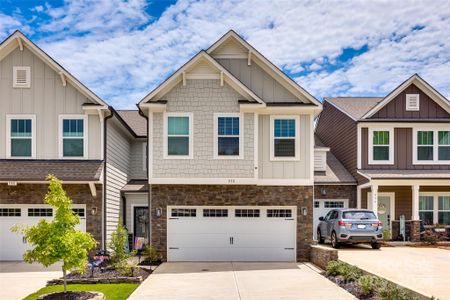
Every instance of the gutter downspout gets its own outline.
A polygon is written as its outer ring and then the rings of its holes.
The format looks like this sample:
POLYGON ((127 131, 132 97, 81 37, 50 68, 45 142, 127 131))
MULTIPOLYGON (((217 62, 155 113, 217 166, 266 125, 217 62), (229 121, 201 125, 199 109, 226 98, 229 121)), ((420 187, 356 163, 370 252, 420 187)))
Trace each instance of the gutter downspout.
MULTIPOLYGON (((148 153, 150 149, 149 140, 149 131, 148 133, 149 125, 149 118, 144 113, 141 109, 137 103, 137 105, 139 114, 146 119, 147 127, 147 143, 146 164, 147 164, 146 168, 147 182, 149 178, 149 165, 150 163, 148 153)), ((148 243, 151 244, 151 225, 152 217, 151 208, 152 192, 151 183, 148 182, 148 217, 149 215, 148 230, 149 234, 148 239, 148 243)))
POLYGON ((114 111, 112 107, 108 105, 108 109, 111 113, 111 114, 104 118, 104 134, 103 139, 104 137, 103 150, 104 165, 103 188, 103 205, 102 210, 103 216, 102 229, 103 227, 102 238, 102 249, 106 251, 106 220, 107 216, 106 211, 106 194, 107 188, 106 190, 107 176, 107 143, 107 120, 113 117, 114 115, 114 111))

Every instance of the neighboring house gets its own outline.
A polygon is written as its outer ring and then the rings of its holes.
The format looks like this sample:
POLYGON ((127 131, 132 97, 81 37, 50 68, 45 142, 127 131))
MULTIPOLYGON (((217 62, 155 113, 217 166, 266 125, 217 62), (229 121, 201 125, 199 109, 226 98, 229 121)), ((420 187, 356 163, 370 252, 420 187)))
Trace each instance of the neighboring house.
POLYGON ((377 212, 385 227, 391 230, 395 239, 399 236, 399 220, 403 215, 406 220, 406 237, 416 241, 420 236, 420 219, 426 225, 441 224, 450 225, 450 102, 420 77, 416 73, 385 97, 373 98, 325 98, 324 107, 317 124, 316 133, 358 181, 357 194, 357 207, 370 208, 377 212))
POLYGON ((23 253, 28 247, 19 235, 10 232, 10 228, 15 224, 34 224, 41 218, 52 218, 55 212, 47 205, 42 203, 48 187, 46 180, 48 173, 53 174, 63 181, 65 189, 74 202, 74 210, 81 218, 80 228, 93 234, 96 240, 103 246, 102 224, 103 206, 103 143, 104 117, 110 111, 105 103, 21 33, 16 31, 0 44, 0 260, 21 260, 23 253))
MULTIPOLYGON (((314 118, 321 112, 322 104, 288 77, 238 35, 231 30, 205 51, 201 51, 141 101, 138 105, 148 119, 149 161, 150 235, 151 243, 160 250, 164 258, 170 261, 193 261, 204 260, 217 261, 236 260, 265 261, 270 260, 281 261, 308 260, 313 236, 314 158, 314 118)), ((323 184, 331 189, 338 180, 324 177, 323 184)), ((346 200, 351 197, 351 193, 345 195, 346 200)), ((352 182, 351 175, 347 182, 352 182)))

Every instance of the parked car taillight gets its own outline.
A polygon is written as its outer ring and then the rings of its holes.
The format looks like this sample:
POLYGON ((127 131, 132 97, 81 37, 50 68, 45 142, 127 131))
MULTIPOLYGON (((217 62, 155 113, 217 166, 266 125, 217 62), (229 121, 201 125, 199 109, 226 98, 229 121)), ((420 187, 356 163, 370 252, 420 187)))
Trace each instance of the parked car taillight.
POLYGON ((340 226, 351 227, 352 224, 349 222, 345 222, 341 220, 338 220, 338 225, 340 226))
POLYGON ((373 223, 372 226, 375 227, 382 227, 382 222, 380 221, 376 222, 378 223, 373 223))

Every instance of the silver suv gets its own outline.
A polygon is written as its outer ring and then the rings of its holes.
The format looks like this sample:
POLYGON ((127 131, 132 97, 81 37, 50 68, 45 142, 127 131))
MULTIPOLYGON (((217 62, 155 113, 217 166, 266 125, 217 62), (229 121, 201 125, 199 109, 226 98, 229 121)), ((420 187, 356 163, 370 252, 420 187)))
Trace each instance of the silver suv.
POLYGON ((319 218, 320 222, 317 228, 317 236, 319 244, 325 243, 325 240, 331 240, 332 248, 339 248, 342 243, 350 244, 363 243, 370 243, 373 249, 378 249, 382 246, 380 242, 383 240, 383 231, 382 224, 379 220, 374 212, 370 210, 360 209, 336 209, 329 211, 327 215, 319 218))

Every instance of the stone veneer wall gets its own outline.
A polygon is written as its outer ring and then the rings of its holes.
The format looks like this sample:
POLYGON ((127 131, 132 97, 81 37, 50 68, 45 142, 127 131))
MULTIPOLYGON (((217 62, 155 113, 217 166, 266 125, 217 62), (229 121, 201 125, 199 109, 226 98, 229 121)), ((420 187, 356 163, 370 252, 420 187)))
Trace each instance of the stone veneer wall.
POLYGON ((313 204, 313 186, 254 186, 232 185, 152 185, 151 193, 152 193, 151 213, 152 243, 162 254, 163 260, 167 260, 167 214, 166 207, 173 205, 182 205, 203 206, 207 205, 224 206, 237 206, 241 205, 256 206, 297 206, 297 260, 302 261, 309 261, 310 257, 310 245, 312 244, 313 204), (162 215, 158 219, 156 216, 156 208, 162 208, 162 215), (304 217, 301 213, 301 207, 306 207, 309 212, 304 217))
POLYGON ((314 199, 349 199, 349 208, 357 208, 356 189, 356 185, 314 185, 314 199), (325 189, 326 192, 325 196, 321 194, 321 189, 325 189))
MULTIPOLYGON (((67 184, 63 186, 68 195, 75 204, 86 204, 86 228, 87 232, 90 232, 99 243, 97 247, 101 249, 102 229, 102 185, 96 184, 97 195, 96 198, 92 197, 88 184, 67 184), (97 207, 97 212, 95 216, 91 216, 92 207, 97 207)), ((48 188, 48 184, 19 184, 16 186, 9 186, 6 184, 0 184, 0 204, 44 204, 43 200, 48 188)))
POLYGON ((317 245, 313 245, 312 247, 311 245, 311 254, 310 258, 311 262, 323 269, 325 270, 329 262, 334 260, 338 260, 338 251, 335 249, 329 247, 317 245))

